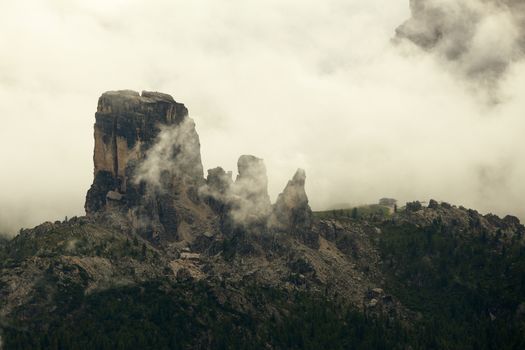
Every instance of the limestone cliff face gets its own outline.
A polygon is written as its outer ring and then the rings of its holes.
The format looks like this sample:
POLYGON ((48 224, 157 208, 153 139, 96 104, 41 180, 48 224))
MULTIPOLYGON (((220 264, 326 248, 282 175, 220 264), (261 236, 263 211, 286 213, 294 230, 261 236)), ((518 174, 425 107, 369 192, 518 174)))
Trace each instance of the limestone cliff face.
POLYGON ((104 208, 106 204, 106 197, 109 191, 120 193, 126 193, 132 174, 129 169, 145 158, 146 151, 151 147, 159 133, 161 125, 171 125, 180 123, 187 117, 188 112, 184 105, 176 103, 171 96, 158 93, 143 92, 142 96, 133 91, 114 91, 105 93, 99 98, 94 129, 95 146, 94 153, 94 175, 95 179, 93 185, 88 193, 85 207, 88 214, 96 212, 104 208))
POLYGON ((273 224, 282 229, 290 229, 293 231, 300 231, 311 228, 313 217, 312 211, 308 203, 308 200, 305 189, 305 183, 306 177, 304 169, 298 169, 294 176, 288 183, 282 193, 278 197, 273 209, 273 224))
POLYGON ((198 189, 204 182, 199 139, 193 122, 188 116, 188 111, 184 105, 176 102, 172 97, 166 94, 145 91, 141 94, 128 90, 107 92, 99 98, 94 129, 95 142, 94 157, 94 181, 87 194, 85 208, 88 215, 112 211, 120 211, 128 216, 132 228, 148 238, 180 239, 184 236, 188 236, 193 222, 202 223, 201 216, 206 216, 207 207, 202 204, 197 196, 198 189))
POLYGON ((143 91, 141 95, 133 90, 106 92, 100 97, 96 114, 94 161, 94 181, 87 194, 85 208, 88 215, 107 218, 123 229, 136 233, 153 242, 172 241, 181 241, 202 246, 202 242, 214 236, 250 233, 260 234, 276 229, 282 232, 306 232, 312 224, 312 216, 304 188, 304 171, 298 171, 279 198, 273 210, 268 193, 268 182, 264 160, 251 155, 242 155, 238 161, 238 177, 233 181, 231 172, 226 172, 220 167, 208 171, 208 178, 204 179, 200 151, 200 144, 193 120, 188 117, 188 110, 167 94, 143 91))
POLYGON ((293 177, 287 184, 282 193, 280 193, 272 209, 272 213, 269 222, 272 229, 282 232, 288 232, 301 240, 306 244, 312 247, 318 247, 319 243, 319 234, 313 230, 313 214, 308 202, 308 198, 305 189, 306 175, 304 169, 298 169, 293 177))

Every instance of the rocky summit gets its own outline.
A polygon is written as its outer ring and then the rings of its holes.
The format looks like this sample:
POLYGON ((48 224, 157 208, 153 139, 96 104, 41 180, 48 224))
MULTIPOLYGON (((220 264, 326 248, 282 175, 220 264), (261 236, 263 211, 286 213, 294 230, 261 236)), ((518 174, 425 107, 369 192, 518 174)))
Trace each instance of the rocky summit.
POLYGON ((188 116, 188 112, 184 105, 176 102, 170 95, 152 92, 118 91, 105 93, 99 98, 94 129, 95 142, 94 157, 94 181, 87 194, 85 208, 88 216, 107 215, 120 216, 124 224, 131 230, 151 241, 170 240, 179 240, 190 237, 189 231, 205 231, 211 229, 206 219, 211 213, 199 199, 198 190, 204 182, 199 140, 194 123, 188 116))
MULTIPOLYGON (((88 217, 104 219, 146 239, 154 244, 177 242, 190 244, 202 236, 219 236, 238 227, 246 228, 253 227, 264 230, 274 228, 270 223, 272 207, 268 193, 268 182, 264 160, 251 155, 241 155, 238 161, 238 175, 234 183, 221 168, 209 170, 208 180, 204 178, 200 152, 200 144, 193 120, 189 117, 186 107, 167 94, 143 91, 141 95, 137 92, 125 90, 104 93, 99 99, 95 122, 94 180, 87 194, 85 207, 88 217)), ((311 212, 304 188, 304 177, 302 183, 297 182, 293 190, 299 192, 301 186, 304 197, 297 200, 297 209, 311 212)), ((278 220, 280 228, 287 228, 298 223, 278 220)), ((295 204, 288 199, 286 211, 295 210, 295 204)), ((291 188, 285 191, 290 198, 291 188)))
POLYGON ((98 102, 94 132, 94 179, 86 197, 86 215, 22 230, 14 239, 0 241, 0 348, 10 349, 398 349, 439 349, 443 348, 514 349, 525 348, 525 228, 515 216, 500 217, 430 199, 428 206, 418 200, 398 207, 394 199, 382 199, 378 204, 313 213, 305 190, 306 172, 299 168, 272 205, 267 188, 268 176, 263 160, 253 155, 241 155, 236 176, 220 167, 210 169, 204 178, 198 134, 185 106, 166 94, 155 92, 116 91, 103 93, 98 102))

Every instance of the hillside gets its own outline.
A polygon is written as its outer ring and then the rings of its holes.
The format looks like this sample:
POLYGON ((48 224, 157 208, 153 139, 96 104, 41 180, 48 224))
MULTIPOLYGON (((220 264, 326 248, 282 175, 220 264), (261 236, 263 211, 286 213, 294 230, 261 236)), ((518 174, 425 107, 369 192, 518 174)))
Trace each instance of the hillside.
POLYGON ((379 205, 312 213, 304 187, 307 175, 299 168, 273 204, 269 200, 264 160, 246 154, 239 158, 237 179, 221 168, 210 169, 204 178, 197 133, 185 107, 163 93, 107 92, 99 100, 95 126, 94 181, 86 199, 86 216, 53 223, 49 222, 20 232, 14 239, 0 244, 0 322, 2 343, 5 349, 405 349, 473 348, 478 349, 516 349, 525 348, 525 228, 514 216, 500 217, 431 200, 427 207, 416 201, 394 210, 379 205))

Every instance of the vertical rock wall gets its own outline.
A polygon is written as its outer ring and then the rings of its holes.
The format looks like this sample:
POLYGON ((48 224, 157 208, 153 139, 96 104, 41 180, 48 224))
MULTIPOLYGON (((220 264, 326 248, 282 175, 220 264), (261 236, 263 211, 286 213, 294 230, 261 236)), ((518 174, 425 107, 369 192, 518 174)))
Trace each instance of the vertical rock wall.
POLYGON ((298 171, 278 199, 277 203, 272 207, 268 193, 268 180, 263 160, 252 155, 242 155, 238 161, 238 175, 234 183, 231 173, 219 168, 208 170, 208 179, 204 179, 200 151, 200 144, 193 120, 189 118, 187 109, 167 94, 143 91, 141 95, 133 90, 105 92, 99 99, 94 130, 95 143, 94 154, 94 181, 87 194, 85 206, 87 215, 111 219, 115 223, 154 242, 171 241, 182 241, 198 245, 217 234, 229 235, 250 233, 263 234, 271 230, 294 233, 298 238, 311 231, 312 215, 304 188, 305 176, 303 171, 298 171))
POLYGON ((85 208, 88 215, 93 215, 110 211, 124 213, 129 217, 132 228, 148 238, 157 238, 180 239, 189 234, 193 224, 203 223, 198 217, 206 216, 207 208, 200 202, 197 194, 199 186, 204 182, 199 139, 193 122, 188 116, 188 112, 184 105, 175 102, 173 98, 166 94, 145 91, 141 93, 126 91, 105 92, 99 99, 94 130, 95 143, 94 156, 94 180, 86 198, 85 208))

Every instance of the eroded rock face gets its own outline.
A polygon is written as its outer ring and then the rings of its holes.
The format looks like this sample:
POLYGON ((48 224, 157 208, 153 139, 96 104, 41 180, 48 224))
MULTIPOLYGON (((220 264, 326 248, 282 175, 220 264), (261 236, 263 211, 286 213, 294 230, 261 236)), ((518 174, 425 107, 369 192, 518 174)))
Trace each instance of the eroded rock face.
POLYGON ((238 161, 238 174, 234 183, 232 179, 232 172, 226 172, 220 167, 208 170, 207 184, 200 189, 201 195, 220 217, 222 230, 227 234, 242 231, 248 231, 262 233, 270 227, 272 208, 268 193, 268 183, 265 164, 263 160, 251 155, 242 155, 238 161))
POLYGON ((226 203, 230 200, 233 184, 232 175, 232 171, 226 172, 222 167, 218 167, 213 169, 209 169, 205 187, 201 189, 203 195, 214 199, 220 202, 226 203))
POLYGON ((199 193, 201 197, 212 209, 219 216, 220 227, 223 232, 231 230, 232 222, 230 215, 233 197, 232 193, 233 183, 231 171, 227 172, 221 167, 208 170, 208 175, 206 180, 206 184, 199 189, 199 193))
POLYGON ((282 230, 301 231, 311 228, 312 222, 312 211, 308 203, 308 198, 305 189, 305 183, 306 177, 304 169, 298 169, 292 179, 288 183, 282 193, 278 197, 276 202, 273 207, 272 224, 276 227, 282 230))
POLYGON ((233 182, 231 173, 219 167, 208 171, 208 178, 204 179, 201 159, 199 138, 186 108, 167 94, 148 92, 125 91, 105 92, 99 99, 95 127, 94 181, 87 195, 85 207, 88 215, 109 219, 112 225, 136 233, 153 242, 172 241, 184 241, 191 245, 204 247, 211 237, 222 234, 228 236, 248 233, 263 234, 269 230, 303 234, 312 226, 312 214, 304 188, 305 171, 299 170, 280 196, 273 211, 268 192, 268 182, 264 160, 251 155, 242 155, 238 161, 238 175, 233 182))
POLYGON ((107 92, 100 97, 96 114, 94 162, 94 181, 87 194, 85 208, 88 215, 110 211, 123 213, 127 216, 131 228, 147 238, 154 239, 190 239, 192 229, 198 228, 206 231, 208 225, 203 218, 208 215, 209 209, 199 200, 198 189, 204 182, 199 139, 192 121, 185 106, 166 94, 145 91, 140 95, 136 92, 127 90, 107 92))
POLYGON ((306 177, 304 169, 298 169, 293 177, 287 184, 284 190, 278 197, 272 209, 272 214, 269 223, 270 227, 276 231, 291 234, 299 239, 307 245, 313 248, 318 248, 319 244, 319 233, 313 230, 313 214, 308 202, 308 198, 305 189, 305 183, 306 177))
POLYGON ((204 201, 219 215, 221 231, 227 235, 245 232, 260 234, 267 232, 271 233, 290 234, 314 246, 318 244, 319 235, 312 230, 313 222, 313 214, 309 204, 305 189, 305 171, 299 168, 278 198, 276 202, 272 207, 268 196, 266 170, 262 159, 249 155, 242 155, 238 162, 239 175, 234 183, 231 172, 226 172, 220 167, 208 170, 206 185, 201 188, 199 192, 204 201))
POLYGON ((142 96, 132 90, 106 92, 99 98, 94 129, 95 146, 94 153, 94 182, 88 193, 85 207, 88 214, 96 212, 104 208, 108 192, 126 193, 132 177, 134 168, 138 161, 144 160, 147 151, 153 144, 160 132, 160 126, 179 124, 187 117, 188 112, 184 105, 176 103, 171 96, 159 93, 143 92, 142 96))

